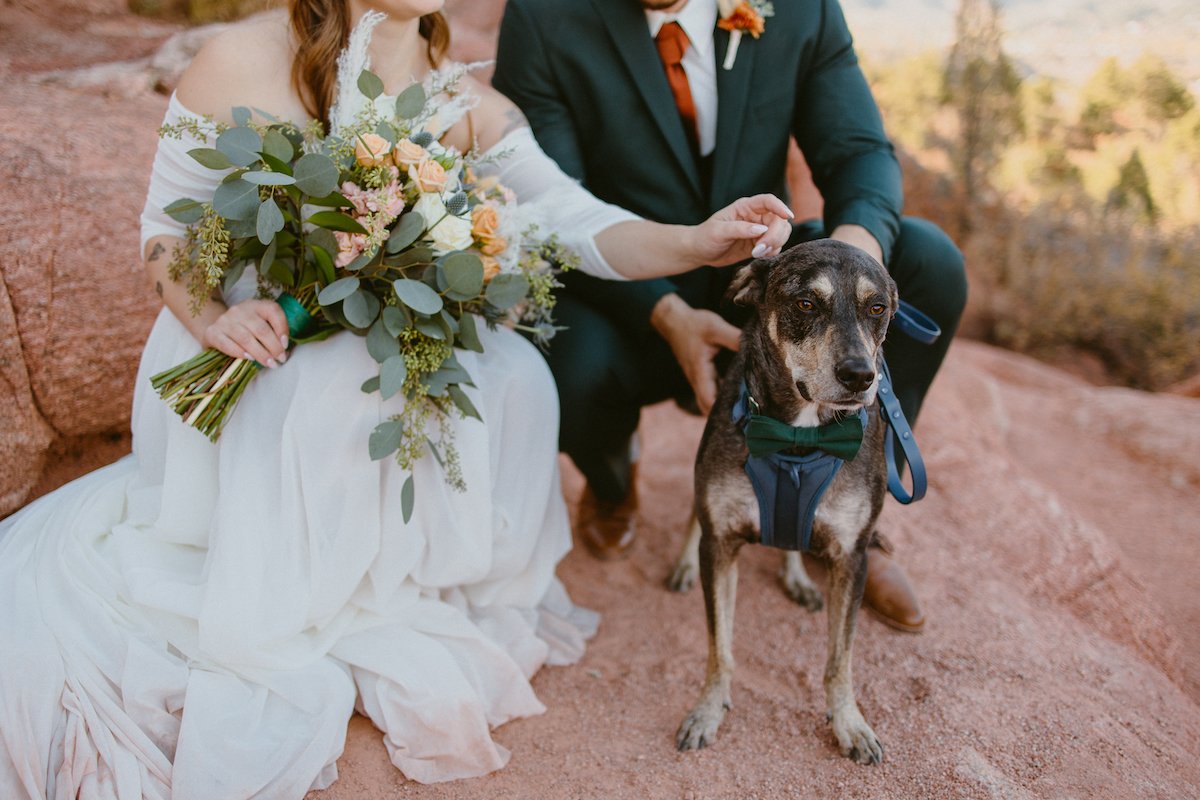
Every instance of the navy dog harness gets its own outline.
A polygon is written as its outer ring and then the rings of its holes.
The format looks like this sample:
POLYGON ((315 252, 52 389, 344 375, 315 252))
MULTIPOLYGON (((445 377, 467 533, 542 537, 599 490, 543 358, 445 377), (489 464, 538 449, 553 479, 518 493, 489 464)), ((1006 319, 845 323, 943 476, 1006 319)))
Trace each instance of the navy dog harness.
MULTIPOLYGON (((778 452, 763 456, 749 456, 744 466, 758 500, 760 524, 760 543, 788 550, 810 551, 815 513, 822 497, 844 464, 844 459, 815 448, 802 456, 778 452)), ((925 496, 927 485, 925 466, 910 426, 895 395, 886 361, 882 363, 878 393, 880 416, 885 426, 885 454, 888 490, 901 504, 910 504, 925 496), (899 442, 910 470, 912 491, 905 490, 895 453, 895 442, 899 442)), ((897 329, 921 343, 930 344, 938 338, 940 330, 935 322, 902 300, 894 321, 897 329)), ((743 380, 738 401, 734 405, 732 415, 735 425, 744 434, 751 415, 759 412, 743 380)), ((865 408, 859 410, 864 435, 870 423, 870 416, 865 408)))

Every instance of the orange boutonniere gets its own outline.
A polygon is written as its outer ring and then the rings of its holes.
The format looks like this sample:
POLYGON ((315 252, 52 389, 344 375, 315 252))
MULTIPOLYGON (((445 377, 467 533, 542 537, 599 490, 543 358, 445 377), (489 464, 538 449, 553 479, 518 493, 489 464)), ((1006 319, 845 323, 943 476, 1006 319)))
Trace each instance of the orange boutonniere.
POLYGON ((755 40, 765 31, 765 18, 773 16, 774 12, 772 3, 761 0, 719 0, 720 19, 717 26, 730 32, 730 38, 723 65, 724 70, 732 70, 743 33, 749 33, 755 40))

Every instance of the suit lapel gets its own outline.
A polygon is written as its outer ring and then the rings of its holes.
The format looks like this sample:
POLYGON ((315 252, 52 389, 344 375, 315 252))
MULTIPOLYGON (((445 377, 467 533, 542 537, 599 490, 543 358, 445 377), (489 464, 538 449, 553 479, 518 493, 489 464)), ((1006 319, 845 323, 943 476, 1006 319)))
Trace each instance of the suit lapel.
POLYGON ((751 90, 750 79, 758 43, 752 36, 743 35, 732 70, 725 70, 722 66, 728 46, 730 35, 728 31, 718 28, 714 37, 717 74, 718 108, 712 182, 710 189, 710 202, 713 206, 724 205, 723 196, 731 176, 731 171, 741 147, 740 140, 745 122, 746 108, 751 90))
POLYGON ((645 15, 638 4, 629 0, 592 0, 593 5, 606 26, 652 116, 693 189, 699 196, 703 196, 699 171, 654 43, 649 34, 645 15))

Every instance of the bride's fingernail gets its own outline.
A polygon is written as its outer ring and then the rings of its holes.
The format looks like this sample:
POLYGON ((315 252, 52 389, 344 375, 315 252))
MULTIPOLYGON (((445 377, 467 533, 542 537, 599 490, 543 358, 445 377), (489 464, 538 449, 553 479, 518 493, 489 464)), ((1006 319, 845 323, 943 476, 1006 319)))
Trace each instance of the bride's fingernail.
POLYGON ((243 352, 242 357, 244 360, 251 361, 253 360, 253 357, 247 352, 243 352))
POLYGON ((285 351, 279 358, 279 364, 285 364, 288 357, 288 355, 285 351))
POLYGON ((272 358, 267 360, 267 366, 273 369, 279 366, 278 362, 272 358))
POLYGON ((280 338, 281 346, 286 350, 288 346, 288 336, 281 336, 280 338))
POLYGON ((751 228, 752 234, 757 236, 767 232, 769 226, 758 224, 754 224, 751 228))
POLYGON ((751 255, 756 258, 762 257, 768 251, 768 247, 764 244, 760 243, 755 246, 752 250, 751 255))

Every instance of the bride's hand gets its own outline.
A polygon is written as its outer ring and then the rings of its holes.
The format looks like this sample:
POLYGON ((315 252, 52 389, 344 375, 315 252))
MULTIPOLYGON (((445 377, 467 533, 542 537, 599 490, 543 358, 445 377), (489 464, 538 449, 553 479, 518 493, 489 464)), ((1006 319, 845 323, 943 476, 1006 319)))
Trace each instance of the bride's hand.
POLYGON ((790 219, 794 216, 786 204, 770 193, 739 199, 712 215, 709 219, 692 229, 698 255, 697 262, 714 266, 722 266, 736 263, 747 259, 773 256, 781 250, 791 233, 790 219))
POLYGON ((274 301, 251 299, 237 304, 227 309, 205 330, 201 344, 216 349, 234 358, 252 359, 262 365, 273 368, 286 361, 288 323, 281 307, 274 301))

